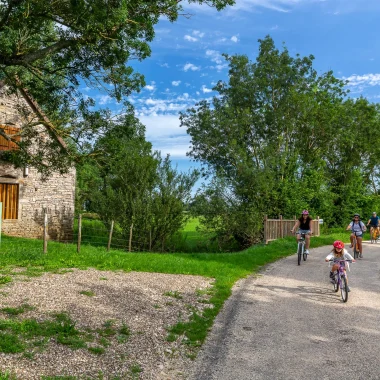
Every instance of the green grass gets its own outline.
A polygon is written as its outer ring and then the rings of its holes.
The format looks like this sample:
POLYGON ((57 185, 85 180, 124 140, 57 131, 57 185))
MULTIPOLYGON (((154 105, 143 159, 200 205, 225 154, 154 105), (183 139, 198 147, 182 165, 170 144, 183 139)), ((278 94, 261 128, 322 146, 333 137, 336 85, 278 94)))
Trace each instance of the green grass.
POLYGON ((83 295, 85 295, 89 297, 91 297, 95 296, 95 293, 92 291, 80 291, 79 293, 83 295))
POLYGON ((27 304, 24 304, 19 307, 15 308, 7 307, 0 309, 0 311, 9 315, 10 316, 15 316, 23 313, 27 311, 34 310, 34 307, 27 304))
POLYGON ((12 374, 10 372, 6 371, 7 372, 0 372, 0 380, 16 380, 16 377, 12 374))
MULTIPOLYGON (((200 224, 198 218, 190 218, 183 229, 173 236, 167 244, 167 248, 173 251, 189 253, 194 252, 216 252, 219 250, 216 242, 211 240, 211 236, 200 233, 197 228, 200 224)), ((109 236, 109 231, 105 226, 101 220, 83 218, 82 221, 81 245, 89 245, 99 247, 107 247, 109 236)), ((121 228, 115 223, 112 240, 112 248, 127 249, 128 242, 126 238, 122 236, 121 228)), ((77 241, 78 231, 78 220, 76 219, 74 223, 74 241, 77 241)))
MULTIPOLYGON (((184 335, 186 343, 189 347, 189 357, 195 357, 194 351, 203 343, 214 320, 226 299, 230 296, 233 284, 238 280, 258 271, 263 265, 273 262, 278 259, 296 252, 296 241, 294 237, 290 237, 272 242, 267 245, 257 245, 241 252, 231 253, 202 253, 180 254, 129 253, 122 251, 112 250, 108 253, 105 248, 89 246, 83 246, 79 255, 76 251, 76 245, 49 242, 48 253, 43 255, 41 241, 3 236, 0 252, 0 267, 6 272, 11 273, 15 267, 26 267, 26 273, 38 275, 44 272, 53 272, 58 273, 64 269, 73 268, 85 269, 90 267, 102 270, 112 270, 137 271, 193 275, 199 275, 215 279, 209 302, 213 307, 205 309, 202 314, 197 314, 194 310, 189 322, 182 322, 168 328, 168 337, 171 342, 177 337, 184 335)), ((7 352, 22 352, 27 350, 19 332, 21 327, 21 323, 30 323, 21 331, 34 331, 34 337, 47 335, 37 331, 50 331, 60 327, 37 326, 35 321, 26 320, 22 322, 16 322, 12 319, 3 321, 0 327, 0 351, 7 352)), ((68 345, 73 348, 78 348, 86 344, 82 334, 76 331, 74 323, 66 319, 66 333, 54 332, 56 338, 59 343, 68 345)), ((116 330, 112 321, 107 321, 103 327, 102 331, 99 335, 106 338, 112 336, 119 340, 126 340, 129 336, 129 330, 126 326, 121 332, 116 330)), ((337 239, 348 241, 348 233, 336 233, 328 236, 313 237, 311 241, 311 248, 330 244, 337 239)), ((176 298, 179 295, 172 291, 169 296, 176 298)))

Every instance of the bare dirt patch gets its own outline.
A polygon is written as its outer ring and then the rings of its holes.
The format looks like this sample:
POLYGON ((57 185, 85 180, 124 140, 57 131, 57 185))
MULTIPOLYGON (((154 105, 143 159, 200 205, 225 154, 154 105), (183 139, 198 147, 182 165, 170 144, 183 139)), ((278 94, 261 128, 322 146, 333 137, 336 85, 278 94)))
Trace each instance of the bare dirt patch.
MULTIPOLYGON (((55 339, 51 339, 42 350, 34 350, 33 355, 25 356, 25 353, 0 353, 0 371, 8 371, 16 375, 18 379, 40 379, 44 376, 71 376, 82 379, 183 379, 188 368, 192 363, 182 336, 172 343, 167 341, 167 327, 172 326, 181 321, 188 321, 194 308, 200 312, 211 305, 203 302, 207 299, 204 291, 211 287, 212 280, 197 276, 177 275, 153 273, 99 271, 94 269, 84 270, 73 269, 62 274, 46 273, 39 277, 24 277, 21 270, 13 276, 13 282, 3 285, 0 290, 0 308, 15 308, 25 305, 30 306, 22 314, 10 318, 44 321, 56 313, 66 313, 75 324, 75 328, 81 331, 91 331, 104 330, 105 326, 110 325, 116 330, 127 326, 130 332, 128 339, 118 339, 117 334, 103 339, 103 353, 99 354, 91 352, 88 347, 100 345, 89 342, 86 348, 74 349, 58 343, 55 339)), ((10 319, 9 315, 1 311, 0 319, 10 319)))

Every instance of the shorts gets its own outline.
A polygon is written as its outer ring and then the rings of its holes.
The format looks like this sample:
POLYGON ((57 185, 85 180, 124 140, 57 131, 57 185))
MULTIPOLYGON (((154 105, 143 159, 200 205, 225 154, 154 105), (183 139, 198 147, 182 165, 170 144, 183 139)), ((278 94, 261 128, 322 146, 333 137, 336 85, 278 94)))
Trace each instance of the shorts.
POLYGON ((363 233, 362 231, 358 232, 356 232, 352 231, 353 234, 357 237, 361 237, 362 239, 363 233))
POLYGON ((297 232, 297 234, 306 234, 310 233, 310 230, 303 230, 299 229, 297 232))

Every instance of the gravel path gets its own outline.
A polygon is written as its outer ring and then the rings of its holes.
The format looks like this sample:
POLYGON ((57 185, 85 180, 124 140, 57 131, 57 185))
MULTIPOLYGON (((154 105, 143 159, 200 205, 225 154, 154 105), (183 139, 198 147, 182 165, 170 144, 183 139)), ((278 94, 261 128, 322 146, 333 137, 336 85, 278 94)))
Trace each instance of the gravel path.
MULTIPOLYGON (((44 376, 74 376, 81 379, 181 379, 193 363, 187 356, 186 346, 181 343, 182 338, 173 342, 167 342, 167 327, 175 325, 178 321, 187 321, 192 312, 191 307, 200 310, 211 305, 201 302, 208 299, 203 293, 211 284, 211 280, 198 276, 191 276, 151 273, 98 271, 93 269, 83 271, 75 269, 61 274, 46 273, 40 277, 29 278, 23 275, 21 268, 17 274, 13 276, 13 282, 0 287, 0 309, 7 307, 16 308, 26 304, 34 308, 21 314, 15 318, 27 319, 34 318, 41 322, 52 317, 53 313, 67 313, 80 331, 102 329, 107 323, 117 329, 127 325, 131 333, 128 341, 118 341, 116 336, 107 337, 108 345, 104 345, 104 354, 97 355, 84 348, 74 350, 51 339, 46 348, 40 352, 36 349, 32 359, 22 354, 10 354, 0 353, 0 372, 8 371, 16 375, 18 379, 40 379, 44 376)), ((0 311, 0 321, 10 317, 5 313, 0 311)))
POLYGON ((372 244, 366 243, 364 247, 364 258, 352 264, 349 279, 351 290, 347 304, 342 303, 339 293, 334 293, 328 279, 328 264, 323 261, 330 248, 324 247, 312 250, 307 262, 297 266, 295 254, 268 266, 259 276, 251 276, 235 286, 232 297, 228 300, 217 318, 212 331, 197 360, 190 378, 196 380, 274 380, 304 379, 313 380, 342 378, 349 379, 379 379, 378 359, 380 328, 380 244, 372 244))

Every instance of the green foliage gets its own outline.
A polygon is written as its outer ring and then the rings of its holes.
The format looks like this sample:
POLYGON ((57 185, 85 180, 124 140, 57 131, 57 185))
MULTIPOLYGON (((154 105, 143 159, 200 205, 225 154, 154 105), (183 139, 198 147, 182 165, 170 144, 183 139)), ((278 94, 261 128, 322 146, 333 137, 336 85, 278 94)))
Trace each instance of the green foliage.
POLYGON ((186 128, 192 139, 191 157, 210 166, 209 174, 215 178, 198 195, 192 209, 195 215, 199 215, 206 231, 214 231, 221 246, 236 244, 242 248, 261 240, 264 214, 270 217, 299 215, 301 209, 308 208, 314 216, 320 215, 330 226, 348 223, 353 212, 368 212, 369 205, 378 205, 380 126, 379 107, 362 98, 356 100, 348 99, 344 81, 335 78, 332 71, 319 75, 313 67, 314 56, 292 58, 285 46, 281 51, 276 48, 272 39, 268 36, 260 42, 258 58, 252 64, 245 55, 224 56, 229 64, 229 83, 219 81, 214 89, 219 93, 211 102, 203 101, 181 115, 181 124, 186 128))
POLYGON ((180 173, 171 166, 170 157, 162 159, 159 153, 151 151, 151 144, 145 141, 144 128, 132 114, 127 114, 113 121, 104 136, 96 140, 94 147, 94 155, 98 151, 102 152, 102 157, 95 161, 87 162, 82 166, 78 166, 78 181, 77 206, 84 205, 88 211, 95 211, 107 227, 114 221, 120 229, 120 233, 125 245, 129 242, 130 234, 132 228, 132 246, 134 250, 165 249, 172 236, 182 227, 188 216, 184 213, 185 205, 191 197, 191 190, 198 177, 196 170, 187 174, 180 173))
MULTIPOLYGON (((57 0, 52 7, 50 2, 43 0, 5 0, 0 3, 0 79, 7 84, 11 92, 25 88, 39 104, 52 123, 47 123, 42 113, 37 111, 35 118, 23 126, 20 150, 11 152, 6 156, 14 163, 20 166, 26 163, 32 164, 46 174, 53 168, 65 171, 85 142, 91 142, 93 138, 104 126, 99 117, 104 111, 93 111, 95 103, 94 99, 86 99, 85 87, 102 91, 117 101, 121 101, 133 91, 137 91, 145 84, 142 76, 134 72, 128 64, 131 59, 143 60, 151 54, 149 44, 155 37, 154 27, 162 16, 174 23, 183 10, 181 1, 165 0, 157 2, 142 0, 129 1, 119 0, 68 1, 57 0), (46 125, 53 141, 35 141, 37 122, 46 125), (68 143, 67 148, 62 147, 62 138, 68 143)), ((220 10, 226 6, 234 4, 232 0, 189 0, 188 3, 206 3, 220 10)))

